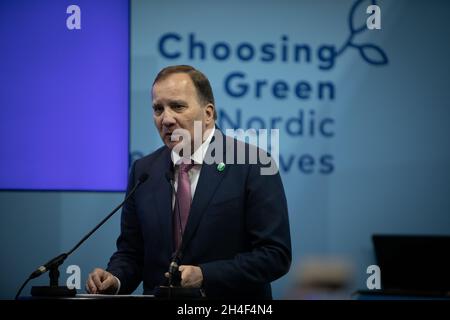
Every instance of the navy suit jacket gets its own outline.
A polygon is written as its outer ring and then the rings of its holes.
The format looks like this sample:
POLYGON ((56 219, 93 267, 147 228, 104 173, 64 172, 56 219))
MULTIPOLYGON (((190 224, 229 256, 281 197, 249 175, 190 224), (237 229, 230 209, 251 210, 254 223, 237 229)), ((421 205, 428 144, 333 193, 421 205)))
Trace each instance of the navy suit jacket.
MULTIPOLYGON (((191 208, 190 213, 183 237, 184 248, 180 264, 200 266, 203 274, 203 287, 208 298, 236 298, 240 297, 264 299, 272 298, 270 282, 284 275, 289 269, 291 261, 291 246, 287 204, 280 175, 260 175, 261 164, 227 164, 222 172, 217 169, 217 164, 207 164, 203 163, 191 208)), ((149 179, 137 189, 135 195, 131 197, 122 210, 121 233, 117 241, 117 250, 110 259, 107 270, 119 278, 121 282, 120 294, 132 293, 143 280, 144 294, 152 294, 155 287, 167 283, 164 275, 173 256, 172 223, 172 190, 165 173, 172 169, 170 150, 164 146, 151 154, 135 162, 131 168, 128 189, 132 188, 143 173, 149 173, 149 179)), ((230 138, 224 138, 224 158, 231 144, 236 152, 236 145, 243 144, 230 138)), ((246 151, 254 147, 245 144, 246 151)), ((220 131, 215 131, 224 137, 220 131)))

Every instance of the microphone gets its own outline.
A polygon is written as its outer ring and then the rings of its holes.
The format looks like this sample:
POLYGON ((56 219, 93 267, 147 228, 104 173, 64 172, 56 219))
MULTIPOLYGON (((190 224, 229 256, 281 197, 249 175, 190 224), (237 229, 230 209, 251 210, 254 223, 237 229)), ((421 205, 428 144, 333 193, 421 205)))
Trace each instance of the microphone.
POLYGON ((16 301, 26 284, 32 279, 36 278, 48 271, 50 271, 50 287, 32 287, 32 295, 41 296, 60 296, 58 295, 72 296, 76 294, 76 290, 65 287, 58 287, 58 283, 59 273, 58 268, 66 259, 69 256, 79 247, 98 229, 120 209, 136 191, 138 187, 144 183, 148 179, 149 175, 147 173, 143 173, 139 178, 137 182, 134 186, 128 193, 124 200, 109 214, 88 233, 69 251, 67 253, 63 253, 52 259, 32 272, 28 278, 23 284, 18 291, 15 297, 16 301))
POLYGON ((181 282, 181 274, 178 269, 178 264, 181 257, 182 238, 183 234, 181 221, 181 217, 177 193, 175 189, 174 182, 174 174, 172 170, 166 172, 165 176, 171 187, 175 198, 176 215, 175 219, 178 219, 179 223, 179 233, 181 241, 180 242, 180 246, 178 247, 173 255, 172 260, 169 266, 169 287, 175 285, 179 286, 181 282))
POLYGON ((64 253, 52 259, 45 264, 36 269, 29 277, 31 279, 37 278, 38 277, 42 274, 46 272, 53 266, 62 264, 67 257, 68 256, 67 253, 64 253))

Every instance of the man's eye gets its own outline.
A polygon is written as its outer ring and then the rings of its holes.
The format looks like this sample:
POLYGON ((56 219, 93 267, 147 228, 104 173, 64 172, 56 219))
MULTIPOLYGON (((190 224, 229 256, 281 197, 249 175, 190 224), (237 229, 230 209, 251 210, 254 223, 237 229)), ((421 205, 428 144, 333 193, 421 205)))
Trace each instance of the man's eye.
POLYGON ((184 108, 184 106, 182 105, 175 105, 172 107, 176 110, 179 110, 184 108))
POLYGON ((154 107, 153 109, 155 114, 161 114, 163 110, 163 108, 161 107, 154 107))

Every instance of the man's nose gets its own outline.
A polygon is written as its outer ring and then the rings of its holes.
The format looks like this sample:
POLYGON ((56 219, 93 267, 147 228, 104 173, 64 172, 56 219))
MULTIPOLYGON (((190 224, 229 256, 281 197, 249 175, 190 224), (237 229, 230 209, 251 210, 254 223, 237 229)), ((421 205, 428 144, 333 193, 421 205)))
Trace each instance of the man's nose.
POLYGON ((166 126, 170 126, 175 124, 176 122, 176 120, 174 116, 170 110, 165 110, 162 115, 162 125, 166 126))

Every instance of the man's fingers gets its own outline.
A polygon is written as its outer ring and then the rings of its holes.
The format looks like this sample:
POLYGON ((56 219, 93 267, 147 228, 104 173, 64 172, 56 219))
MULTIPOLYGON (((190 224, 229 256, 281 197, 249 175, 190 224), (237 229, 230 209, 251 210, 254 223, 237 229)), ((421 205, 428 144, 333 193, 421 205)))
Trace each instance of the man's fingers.
POLYGON ((182 287, 186 287, 188 286, 189 272, 189 267, 187 266, 181 265, 179 268, 179 270, 181 274, 181 280, 180 284, 182 287))
POLYGON ((91 293, 95 293, 97 292, 97 288, 93 281, 92 282, 92 277, 90 276, 88 280, 87 285, 89 289, 90 294, 91 293))
POLYGON ((115 284, 115 279, 111 276, 108 275, 108 277, 105 277, 99 289, 101 290, 99 291, 104 291, 108 289, 115 284))
POLYGON ((88 279, 86 283, 86 290, 90 293, 94 294, 99 293, 109 293, 113 291, 118 288, 119 284, 115 278, 112 274, 100 268, 96 268, 93 272, 89 274, 88 279))
POLYGON ((167 272, 163 275, 167 278, 171 277, 170 276, 168 272, 167 272))
POLYGON ((97 288, 100 288, 102 284, 102 282, 98 273, 99 272, 95 272, 91 274, 91 278, 93 282, 97 288))
POLYGON ((189 274, 188 273, 187 275, 185 271, 185 276, 182 275, 180 284, 181 284, 182 287, 188 287, 188 288, 192 286, 191 284, 191 280, 192 280, 189 274))
POLYGON ((91 276, 90 276, 87 282, 86 287, 89 293, 93 294, 97 293, 97 288, 93 281, 92 280, 91 276))
POLYGON ((115 294, 115 293, 119 287, 120 283, 112 274, 102 269, 98 268, 91 273, 90 273, 86 282, 86 291, 92 294, 96 294, 100 293, 107 294, 115 294))
POLYGON ((201 287, 201 286, 203 279, 202 271, 201 270, 198 266, 183 265, 178 268, 180 269, 181 274, 181 283, 180 283, 182 287, 194 288, 201 287))
POLYGON ((113 278, 113 275, 110 273, 102 269, 98 269, 100 270, 99 275, 101 281, 103 282, 108 279, 111 278, 113 278))
MULTIPOLYGON (((178 269, 181 275, 181 281, 180 283, 182 287, 200 287, 202 283, 203 278, 202 273, 200 268, 196 266, 186 265, 181 265, 178 269)), ((165 277, 169 277, 169 273, 165 273, 165 277)))

